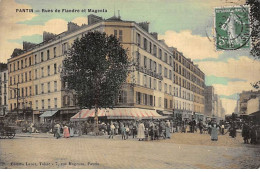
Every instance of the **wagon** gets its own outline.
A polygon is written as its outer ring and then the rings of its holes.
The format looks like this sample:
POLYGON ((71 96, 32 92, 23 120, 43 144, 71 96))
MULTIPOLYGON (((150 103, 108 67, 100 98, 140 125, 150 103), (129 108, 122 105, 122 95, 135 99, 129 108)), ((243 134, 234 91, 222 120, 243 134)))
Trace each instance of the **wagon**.
POLYGON ((14 127, 6 126, 0 126, 0 139, 4 139, 7 138, 11 139, 14 138, 14 137, 16 133, 15 132, 15 128, 14 127))

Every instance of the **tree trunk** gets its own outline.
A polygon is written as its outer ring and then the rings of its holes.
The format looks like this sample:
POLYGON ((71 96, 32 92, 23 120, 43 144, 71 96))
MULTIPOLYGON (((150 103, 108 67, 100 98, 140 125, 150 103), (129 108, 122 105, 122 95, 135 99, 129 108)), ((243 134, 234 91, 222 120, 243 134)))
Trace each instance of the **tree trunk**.
POLYGON ((94 131, 97 136, 99 132, 98 123, 98 108, 96 103, 95 108, 95 115, 94 120, 95 126, 94 124, 95 128, 94 131))

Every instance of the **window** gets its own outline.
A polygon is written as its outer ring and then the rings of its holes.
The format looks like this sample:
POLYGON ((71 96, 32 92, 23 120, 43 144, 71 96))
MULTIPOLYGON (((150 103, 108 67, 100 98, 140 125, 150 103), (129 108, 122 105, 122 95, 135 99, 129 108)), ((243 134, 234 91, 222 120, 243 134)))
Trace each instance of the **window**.
POLYGON ((57 98, 54 98, 54 107, 57 108, 57 98))
POLYGON ((165 53, 164 56, 164 62, 168 63, 168 60, 167 62, 168 58, 167 53, 165 53))
POLYGON ((18 60, 17 62, 17 69, 19 70, 20 69, 20 65, 18 64, 20 64, 18 60))
POLYGON ((56 57, 56 47, 53 48, 54 58, 56 57))
POLYGON ((153 96, 151 95, 149 95, 149 105, 152 106, 153 106, 153 96))
POLYGON ((37 73, 37 69, 35 69, 35 79, 37 79, 38 78, 37 73))
POLYGON ((123 31, 121 30, 119 30, 119 41, 122 42, 123 40, 122 41, 123 37, 123 31))
POLYGON ((68 43, 63 43, 62 46, 62 54, 66 54, 68 49, 68 43))
POLYGON ((12 64, 9 65, 10 69, 9 67, 11 73, 12 69, 11 71, 12 67, 12 64))
POLYGON ((164 68, 164 77, 166 77, 166 79, 168 75, 168 71, 167 68, 164 68))
POLYGON ((57 91, 57 81, 54 81, 54 91, 57 91))
POLYGON ((38 110, 38 100, 35 101, 36 110, 38 110))
POLYGON ((28 92, 28 87, 26 87, 25 90, 25 95, 27 98, 28 92))
POLYGON ((114 30, 114 35, 117 39, 117 30, 114 30))
POLYGON ((50 66, 48 66, 47 69, 48 76, 50 76, 50 66))
POLYGON ((169 70, 169 79, 172 80, 172 72, 173 71, 169 70))
POLYGON ((159 97, 158 100, 158 106, 161 107, 161 97, 159 97))
POLYGON ((44 77, 44 67, 41 68, 42 76, 40 77, 44 77))
POLYGON ((27 57, 25 60, 25 67, 27 67, 27 57))
POLYGON ((159 64, 159 74, 162 75, 162 66, 163 65, 159 64))
POLYGON ((25 74, 25 82, 27 82, 27 71, 25 74))
POLYGON ((144 40, 143 44, 144 50, 147 50, 147 39, 145 37, 144 40))
POLYGON ((164 99, 164 108, 168 108, 168 100, 166 99, 164 99))
POLYGON ((10 77, 10 85, 12 85, 12 77, 10 77))
POLYGON ((147 80, 146 75, 144 75, 143 80, 143 84, 146 88, 147 84, 147 80))
POLYGON ((41 93, 44 94, 44 84, 42 82, 41 87, 41 93))
POLYGON ((157 83, 156 79, 153 79, 153 89, 155 89, 156 91, 157 87, 157 83))
POLYGON ((164 92, 167 93, 167 84, 165 82, 164 87, 164 92))
POLYGON ((143 100, 144 100, 143 104, 148 105, 148 99, 147 94, 143 94, 143 100))
POLYGON ((30 85, 29 90, 29 94, 31 97, 32 93, 32 87, 30 85))
POLYGON ((22 84, 24 82, 24 78, 22 73, 21 75, 21 80, 22 84))
POLYGON ((144 56, 144 68, 147 68, 147 58, 148 57, 144 56))
POLYGON ((136 92, 136 102, 137 104, 141 104, 141 93, 140 92, 136 92))
POLYGON ((159 91, 163 90, 162 89, 162 82, 160 80, 158 84, 159 91))
POLYGON ((153 47, 153 54, 156 58, 157 56, 157 46, 155 44, 153 47))
POLYGON ((153 62, 150 58, 149 63, 149 69, 152 70, 152 62, 153 62))
POLYGON ((51 109, 50 100, 49 98, 48 101, 48 109, 51 109))
POLYGON ((22 97, 24 97, 24 88, 20 89, 22 90, 22 97))
POLYGON ((151 88, 152 88, 152 80, 150 76, 149 79, 149 83, 148 87, 151 88))
POLYGON ((153 43, 149 42, 149 53, 152 53, 152 44, 153 43))
POLYGON ((38 85, 35 85, 35 95, 38 95, 38 85))
POLYGON ((137 33, 137 45, 140 46, 141 44, 141 39, 140 34, 137 33))
POLYGON ((32 64, 32 59, 31 58, 33 57, 29 57, 29 66, 33 65, 32 64))
POLYGON ((47 60, 51 59, 50 58, 50 52, 51 51, 47 50, 47 60))
POLYGON ((157 64, 154 60, 154 66, 153 69, 154 67, 154 72, 157 73, 157 64))
POLYGON ((137 76, 137 84, 140 85, 140 73, 138 71, 137 76))
POLYGON ((31 71, 29 71, 29 79, 31 82, 31 71))
POLYGON ((173 86, 169 85, 169 94, 172 94, 172 87, 173 86))
POLYGON ((172 110, 173 106, 173 102, 174 101, 170 100, 170 107, 172 110))
POLYGON ((118 103, 127 103, 127 92, 122 90, 120 90, 119 93, 118 99, 118 103))
POLYGON ((37 64, 37 55, 35 55, 34 62, 35 60, 35 64, 37 64))
POLYGON ((162 59, 162 51, 163 50, 159 49, 159 58, 162 59))
POLYGON ((41 52, 41 62, 45 61, 44 60, 44 52, 41 52))
POLYGON ((44 109, 44 100, 42 100, 42 109, 44 109))
POLYGON ((50 93, 50 82, 48 82, 48 93, 50 93))
POLYGON ((57 72, 57 64, 55 62, 54 67, 54 74, 58 73, 57 72))
MULTIPOLYGON (((13 65, 13 71, 17 70, 15 68, 15 62, 13 65)), ((19 65, 18 64, 18 66, 19 66, 19 65)))

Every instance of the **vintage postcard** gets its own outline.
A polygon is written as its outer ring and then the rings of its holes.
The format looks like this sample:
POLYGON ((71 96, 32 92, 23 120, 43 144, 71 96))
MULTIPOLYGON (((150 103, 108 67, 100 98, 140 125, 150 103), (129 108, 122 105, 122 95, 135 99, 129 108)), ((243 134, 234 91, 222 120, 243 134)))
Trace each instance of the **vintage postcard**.
POLYGON ((211 1, 197 0, 46 0, 0 0, 0 169, 260 169, 260 85, 259 0, 217 0, 211 1))

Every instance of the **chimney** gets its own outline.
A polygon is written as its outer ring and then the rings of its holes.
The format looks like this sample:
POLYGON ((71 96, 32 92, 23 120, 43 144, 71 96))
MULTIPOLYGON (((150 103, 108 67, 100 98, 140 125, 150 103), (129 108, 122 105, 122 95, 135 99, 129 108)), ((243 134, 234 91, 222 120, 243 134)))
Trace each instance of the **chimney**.
POLYGON ((55 34, 48 32, 44 31, 43 34, 43 42, 50 40, 56 36, 55 34))
POLYGON ((156 32, 151 32, 150 34, 156 39, 158 39, 158 33, 156 32))
POLYGON ((149 32, 149 22, 142 22, 140 23, 137 24, 146 31, 149 32))
POLYGON ((98 22, 103 20, 102 17, 101 17, 91 14, 92 15, 88 15, 88 25, 90 25, 98 22))
POLYGON ((23 50, 28 50, 34 47, 36 44, 34 43, 23 41, 23 50))
POLYGON ((74 31, 78 29, 80 26, 79 27, 76 23, 70 22, 69 21, 67 25, 68 27, 68 32, 74 31))

